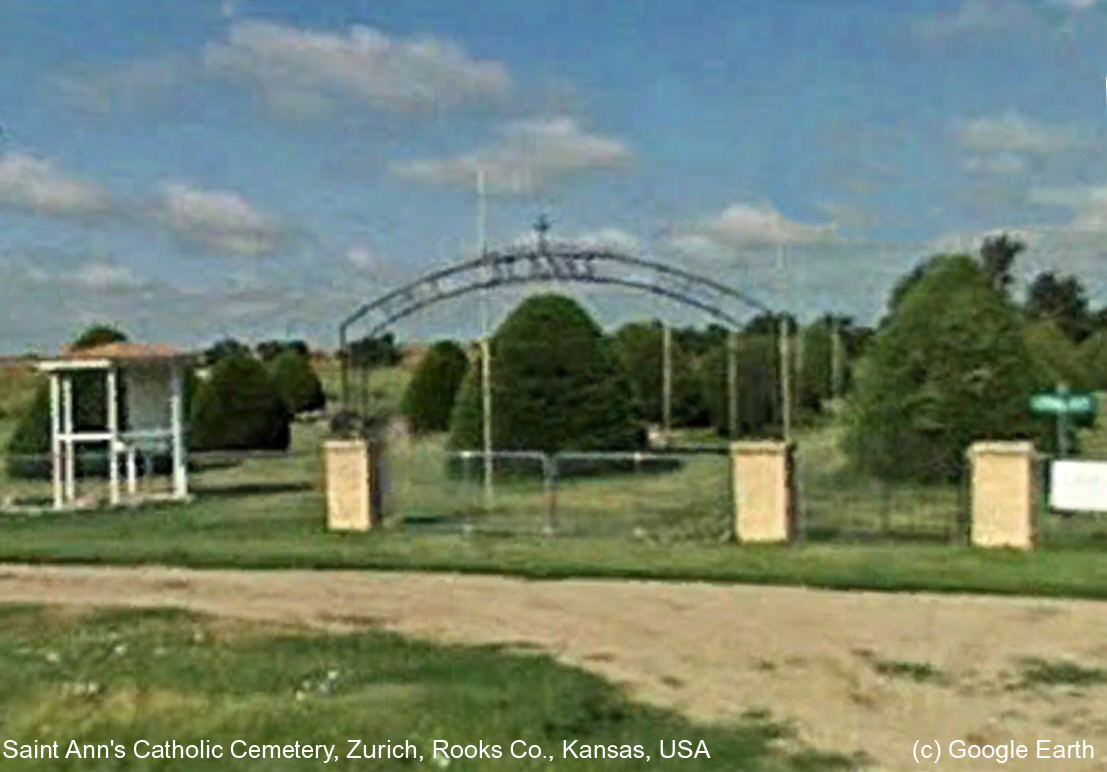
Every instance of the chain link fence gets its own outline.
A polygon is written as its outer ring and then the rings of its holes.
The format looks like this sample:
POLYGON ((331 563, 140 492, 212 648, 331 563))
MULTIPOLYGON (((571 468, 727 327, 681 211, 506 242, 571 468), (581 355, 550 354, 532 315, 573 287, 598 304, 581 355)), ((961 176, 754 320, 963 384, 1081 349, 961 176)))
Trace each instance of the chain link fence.
POLYGON ((555 535, 560 537, 629 538, 658 541, 730 538, 732 514, 725 451, 686 453, 613 452, 609 453, 518 451, 491 452, 491 487, 485 481, 485 457, 482 451, 449 451, 430 444, 415 444, 388 452, 380 469, 385 527, 415 531, 501 535, 555 535))
POLYGON ((801 541, 878 541, 959 544, 967 544, 970 515, 970 494, 967 470, 963 468, 944 470, 934 476, 942 481, 930 483, 884 480, 856 471, 841 457, 829 457, 826 449, 815 443, 799 443, 796 450, 797 492, 801 541))

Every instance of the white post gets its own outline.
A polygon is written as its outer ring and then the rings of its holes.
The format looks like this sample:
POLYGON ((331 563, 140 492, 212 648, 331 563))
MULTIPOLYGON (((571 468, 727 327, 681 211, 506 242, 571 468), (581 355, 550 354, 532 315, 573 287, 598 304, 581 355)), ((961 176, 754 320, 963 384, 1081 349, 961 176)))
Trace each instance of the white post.
POLYGON ((737 334, 731 329, 727 336, 727 427, 729 440, 737 440, 738 432, 738 388, 737 379, 738 375, 737 368, 737 334))
POLYGON ((844 373, 843 350, 840 322, 835 319, 830 322, 831 330, 831 370, 832 374, 831 381, 831 397, 837 399, 842 397, 844 388, 844 373))
POLYGON ((116 452, 119 432, 118 399, 117 381, 118 377, 116 367, 113 365, 108 368, 106 375, 107 427, 110 437, 108 443, 109 500, 111 506, 117 506, 120 500, 119 477, 116 452))
POLYGON ((127 444, 126 454, 127 476, 127 489, 129 497, 134 497, 137 493, 137 479, 136 450, 133 442, 127 444))
POLYGON ((664 442, 667 446, 670 440, 671 420, 672 375, 671 368, 671 329, 667 321, 663 323, 662 346, 662 420, 664 442))
POLYGON ((487 336, 481 339, 482 393, 483 443, 483 476, 485 506, 487 510, 491 510, 494 504, 493 473, 492 402, 491 379, 491 361, 490 342, 487 336))
MULTIPOLYGON (((481 337, 480 348, 481 354, 483 465, 483 479, 484 501, 486 510, 491 510, 494 503, 493 476, 491 366, 489 331, 489 313, 487 289, 481 291, 480 301, 481 321, 481 337)), ((477 171, 477 191, 478 199, 477 228, 478 250, 481 258, 485 260, 487 253, 485 175, 485 169, 480 167, 477 171)), ((483 278, 490 279, 490 273, 483 278)))
POLYGON ((61 398, 58 372, 50 372, 50 406, 51 428, 51 462, 53 489, 53 501, 55 510, 60 510, 63 506, 62 465, 63 461, 62 457, 60 403, 61 398))
POLYGON ((173 491, 174 498, 183 499, 187 497, 187 471, 185 461, 183 441, 183 423, 182 416, 183 402, 181 368, 180 363, 175 360, 171 363, 170 382, 170 402, 172 457, 173 491))
POLYGON ((65 374, 62 381, 62 417, 64 437, 65 463, 64 499, 70 504, 74 503, 76 497, 75 474, 75 444, 73 439, 74 427, 74 414, 72 379, 71 374, 65 374))
POLYGON ((780 320, 779 329, 779 352, 781 379, 780 379, 782 435, 785 442, 791 441, 792 394, 790 366, 791 362, 788 317, 782 313, 780 320))
POLYGON ((797 413, 801 412, 802 393, 804 374, 803 366, 804 348, 804 331, 797 318, 794 346, 790 356, 794 367, 794 380, 791 386, 791 391, 793 395, 793 400, 797 413))

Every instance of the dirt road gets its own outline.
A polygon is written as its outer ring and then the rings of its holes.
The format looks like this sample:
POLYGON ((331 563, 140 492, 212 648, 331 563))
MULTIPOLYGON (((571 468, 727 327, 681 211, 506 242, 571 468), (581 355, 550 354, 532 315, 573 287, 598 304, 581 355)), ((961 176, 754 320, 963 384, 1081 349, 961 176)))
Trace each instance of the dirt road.
MULTIPOLYGON (((1064 661, 1107 671, 1107 604, 1045 600, 832 592, 792 588, 599 581, 528 582, 511 578, 407 573, 194 571, 164 568, 0 567, 0 602, 146 607, 170 606, 237 618, 336 628, 374 626, 434 641, 530 644, 626 686, 631 696, 705 720, 727 720, 755 708, 795 722, 804 740, 822 749, 863 750, 883 769, 919 769, 910 758, 915 739, 940 741, 946 754, 950 740, 997 744, 1011 740, 1032 746, 1041 738, 1059 743, 1091 742, 1095 760, 1026 760, 1003 764, 1004 769, 1107 770, 1107 683, 1096 683, 1096 672, 1049 668, 1064 661), (1035 678, 1030 658, 1046 663, 1035 678)), ((993 769, 994 763, 942 759, 941 769, 993 769)))

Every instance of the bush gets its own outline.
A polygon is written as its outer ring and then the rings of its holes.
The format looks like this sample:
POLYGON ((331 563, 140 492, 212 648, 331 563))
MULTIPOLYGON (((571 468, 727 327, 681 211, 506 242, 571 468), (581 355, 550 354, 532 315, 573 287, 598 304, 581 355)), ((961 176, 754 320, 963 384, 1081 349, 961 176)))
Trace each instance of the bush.
POLYGON ((436 342, 419 364, 403 396, 401 409, 410 422, 412 430, 418 433, 447 430, 460 385, 469 367, 469 361, 464 351, 455 341, 436 342))
POLYGON ((107 325, 98 324, 90 327, 80 334, 72 345, 73 350, 86 349, 117 342, 125 342, 129 339, 124 333, 117 329, 107 325))
POLYGON ((288 349, 278 356, 271 365, 272 377, 280 396, 293 414, 324 409, 326 403, 326 399, 320 380, 314 371, 309 360, 294 349, 288 349))
POLYGON ((910 479, 927 482, 957 479, 964 471, 966 447, 975 440, 998 440, 1031 437, 1036 429, 1028 410, 1028 400, 1035 388, 1031 358, 1022 336, 1020 317, 1003 295, 992 289, 977 262, 966 256, 949 256, 930 261, 926 272, 906 292, 873 341, 853 399, 844 445, 849 457, 862 468, 885 479, 910 479))
POLYGON ((1101 330, 1084 341, 1079 348, 1079 356, 1085 367, 1088 379, 1088 387, 1097 390, 1107 390, 1107 330, 1101 330))
MULTIPOLYGON (((659 322, 651 324, 635 323, 624 325, 614 334, 613 345, 615 353, 631 387, 635 415, 641 420, 657 424, 662 423, 663 330, 659 322)), ((693 361, 685 352, 674 330, 671 347, 671 370, 672 376, 671 419, 674 426, 704 425, 707 421, 707 414, 693 361)))
MULTIPOLYGON (((403 359, 403 352, 396 343, 393 333, 386 333, 379 337, 364 337, 350 343, 348 347, 351 364, 356 367, 389 367, 398 365, 403 359)), ((343 356, 347 355, 342 351, 343 356)))
MULTIPOLYGON (((643 438, 632 417, 629 386, 598 326, 576 302, 559 295, 535 295, 519 305, 498 329, 491 343, 492 354, 493 436, 495 448, 503 450, 624 450, 641 446, 643 438)), ((479 367, 465 376, 452 416, 450 445, 454 448, 480 448, 482 443, 482 406, 479 367)))
POLYGON ((310 350, 307 344, 302 340, 267 340, 256 345, 255 350, 258 356, 262 361, 267 363, 271 362, 287 352, 292 352, 301 356, 306 359, 310 358, 310 350))
POLYGON ((1043 320, 1026 324, 1023 331, 1023 338, 1033 362, 1033 370, 1037 386, 1042 389, 1052 389, 1062 383, 1071 389, 1084 389, 1090 387, 1090 369, 1082 357, 1080 348, 1068 338, 1056 323, 1050 320, 1043 320))
POLYGON ((204 364, 209 367, 214 367, 219 361, 230 356, 241 355, 250 356, 250 350, 248 346, 232 338, 226 338, 218 341, 207 349, 205 351, 203 356, 204 364))
MULTIPOLYGON (((738 337, 736 354, 737 370, 737 388, 738 432, 740 436, 758 436, 767 434, 772 426, 779 422, 778 351, 776 335, 767 334, 743 334, 738 337)), ((728 386, 726 345, 720 345, 708 354, 702 365, 702 390, 713 424, 721 434, 728 430, 728 386)))
POLYGON ((192 410, 190 443, 192 450, 285 450, 289 446, 291 413, 280 394, 273 379, 261 363, 247 355, 235 354, 221 359, 199 391, 192 410))

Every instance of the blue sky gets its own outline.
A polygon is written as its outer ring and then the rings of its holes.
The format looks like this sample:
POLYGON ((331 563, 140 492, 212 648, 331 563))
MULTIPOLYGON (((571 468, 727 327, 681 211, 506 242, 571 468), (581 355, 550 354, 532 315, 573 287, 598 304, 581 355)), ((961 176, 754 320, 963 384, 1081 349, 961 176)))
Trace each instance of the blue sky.
MULTIPOLYGON (((896 277, 928 253, 973 247, 989 232, 1013 230, 1031 246, 1019 263, 1020 280, 1047 268, 1079 275, 1097 305, 1107 302, 1107 276, 1099 250, 1107 238, 1107 168, 1105 160, 1107 3, 1097 0, 1032 0, 697 2, 302 2, 262 0, 163 2, 0 0, 0 234, 0 302, 6 309, 0 351, 52 350, 90 321, 116 321, 138 339, 202 345, 226 334, 250 341, 290 333, 329 346, 345 313, 400 282, 473 254, 475 238, 475 169, 484 167, 489 190, 489 241, 496 246, 520 241, 538 212, 548 212, 557 238, 605 244, 707 274, 807 319, 827 310, 875 320, 896 277)), ((577 291, 607 325, 632 316, 666 316, 680 323, 708 321, 652 298, 577 291)), ((407 338, 472 334, 479 318, 471 301, 456 301, 400 325, 407 338)), ((492 310, 502 316, 519 295, 503 293, 492 310)))

